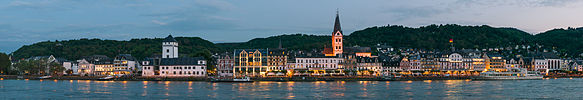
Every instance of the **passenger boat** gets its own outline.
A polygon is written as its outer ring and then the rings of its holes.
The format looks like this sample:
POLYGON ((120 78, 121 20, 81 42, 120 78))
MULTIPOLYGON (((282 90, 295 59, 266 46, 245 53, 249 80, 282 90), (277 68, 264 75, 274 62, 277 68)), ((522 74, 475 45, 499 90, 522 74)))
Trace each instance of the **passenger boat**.
POLYGON ((224 79, 213 78, 209 81, 214 82, 252 82, 254 81, 249 78, 249 77, 246 77, 242 78, 238 78, 228 79, 230 78, 224 79))
POLYGON ((530 72, 525 69, 520 69, 517 68, 513 69, 508 69, 510 70, 505 72, 501 72, 489 71, 480 73, 480 75, 472 79, 479 80, 538 80, 543 79, 543 76, 536 72, 530 72))
POLYGON ((42 77, 38 77, 38 79, 47 79, 53 77, 51 76, 40 76, 42 77))
POLYGON ((109 76, 97 79, 99 80, 106 81, 106 80, 110 80, 114 78, 114 76, 109 75, 109 76))

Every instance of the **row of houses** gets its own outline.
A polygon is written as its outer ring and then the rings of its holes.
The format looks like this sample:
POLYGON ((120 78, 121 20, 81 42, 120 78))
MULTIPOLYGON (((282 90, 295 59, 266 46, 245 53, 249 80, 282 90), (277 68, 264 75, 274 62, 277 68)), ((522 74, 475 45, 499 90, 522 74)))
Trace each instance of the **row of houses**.
MULTIPOLYGON (((162 41, 162 56, 150 57, 143 60, 139 60, 135 58, 130 54, 120 54, 113 58, 103 55, 95 55, 83 57, 81 59, 72 61, 52 56, 38 56, 29 58, 25 60, 48 59, 49 62, 57 62, 62 65, 65 69, 62 73, 66 75, 95 76, 117 75, 118 76, 128 75, 137 76, 203 76, 207 76, 206 61, 205 57, 178 57, 178 42, 170 35, 162 41)), ((45 72, 49 73, 49 68, 46 68, 45 72)), ((12 63, 16 63, 19 61, 15 61, 12 63)))
POLYGON ((548 71, 583 71, 580 65, 583 60, 567 59, 562 59, 551 52, 536 52, 532 53, 527 56, 518 55, 513 57, 506 56, 496 53, 483 52, 476 50, 459 50, 461 51, 445 52, 417 52, 413 54, 409 54, 401 60, 400 65, 401 68, 406 71, 474 71, 479 72, 491 70, 496 71, 505 71, 509 68, 523 68, 532 71, 539 71, 548 73, 548 71))

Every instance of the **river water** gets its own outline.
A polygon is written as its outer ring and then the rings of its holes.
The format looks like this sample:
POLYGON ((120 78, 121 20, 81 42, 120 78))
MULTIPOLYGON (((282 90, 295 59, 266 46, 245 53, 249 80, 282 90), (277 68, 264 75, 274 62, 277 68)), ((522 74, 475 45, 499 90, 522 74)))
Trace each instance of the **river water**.
POLYGON ((265 82, 243 83, 223 83, 201 82, 175 81, 98 81, 76 80, 10 80, 4 79, 0 80, 0 99, 111 99, 115 100, 124 99, 487 99, 491 100, 506 99, 583 99, 583 79, 579 78, 570 79, 566 78, 564 79, 526 80, 491 81, 452 80, 426 81, 330 81, 306 82, 265 82))

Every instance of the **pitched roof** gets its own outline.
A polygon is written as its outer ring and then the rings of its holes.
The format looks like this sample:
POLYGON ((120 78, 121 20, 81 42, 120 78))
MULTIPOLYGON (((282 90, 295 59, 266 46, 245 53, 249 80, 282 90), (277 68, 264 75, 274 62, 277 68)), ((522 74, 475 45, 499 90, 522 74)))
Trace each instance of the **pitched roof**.
POLYGON ((114 64, 112 63, 113 61, 114 60, 104 55, 93 55, 91 56, 87 56, 82 59, 84 59, 88 61, 89 63, 96 64, 114 64))
POLYGON ((180 58, 162 58, 160 64, 161 65, 203 65, 198 63, 199 60, 206 60, 202 57, 182 57, 180 58))
POLYGON ((339 14, 337 13, 336 15, 334 27, 333 34, 337 32, 338 30, 341 34, 342 32, 341 27, 339 19, 339 14))
POLYGON ((124 60, 135 61, 136 59, 130 54, 120 54, 114 58, 117 60, 124 60))
POLYGON ((169 35, 169 36, 165 38, 162 42, 178 42, 171 36, 173 35, 169 35))

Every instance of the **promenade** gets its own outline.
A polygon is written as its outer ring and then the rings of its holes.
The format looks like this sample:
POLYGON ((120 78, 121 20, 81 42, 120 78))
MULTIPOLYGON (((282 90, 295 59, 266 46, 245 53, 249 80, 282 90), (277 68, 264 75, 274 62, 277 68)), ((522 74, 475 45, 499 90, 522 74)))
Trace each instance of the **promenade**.
MULTIPOLYGON (((408 76, 392 78, 388 77, 366 76, 304 76, 282 77, 276 77, 270 76, 268 77, 251 77, 252 80, 257 81, 307 81, 305 82, 314 81, 412 81, 435 80, 467 80, 471 79, 477 76, 408 76)), ((127 77, 116 77, 110 80, 117 81, 209 81, 210 79, 216 77, 155 77, 133 76, 129 76, 127 77)), ((4 80, 5 79, 17 79, 40 80, 99 80, 99 78, 103 78, 105 76, 56 76, 44 79, 40 79, 41 76, 34 75, 28 76, 6 75, 0 75, 0 79, 4 80)), ((583 78, 583 74, 552 74, 550 75, 545 75, 545 78, 583 78)), ((222 77, 225 78, 233 78, 231 77, 222 77)))

